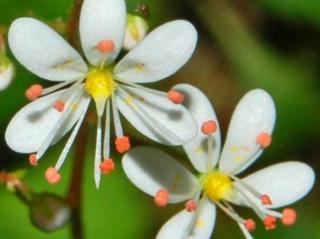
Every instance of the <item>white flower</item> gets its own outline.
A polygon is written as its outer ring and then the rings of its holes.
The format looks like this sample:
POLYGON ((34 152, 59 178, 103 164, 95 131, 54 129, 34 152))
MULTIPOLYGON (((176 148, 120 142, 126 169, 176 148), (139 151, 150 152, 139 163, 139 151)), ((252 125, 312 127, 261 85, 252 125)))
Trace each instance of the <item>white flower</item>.
POLYGON ((142 17, 135 15, 127 14, 127 20, 125 33, 123 45, 124 49, 129 50, 130 50, 138 44, 146 35, 148 31, 149 27, 146 21, 142 17))
POLYGON ((8 145, 14 150, 21 153, 32 153, 29 158, 31 164, 36 165, 49 147, 58 141, 73 128, 69 139, 55 166, 47 170, 45 176, 50 183, 57 183, 61 177, 58 172, 66 157, 81 125, 91 100, 95 101, 98 114, 94 174, 96 186, 99 186, 101 171, 105 174, 115 168, 110 156, 110 111, 112 110, 116 139, 115 143, 118 152, 122 153, 130 149, 129 137, 124 136, 119 116, 118 109, 129 122, 140 132, 151 139, 164 144, 175 145, 180 145, 191 139, 196 133, 196 125, 193 118, 187 110, 180 104, 183 97, 180 93, 171 90, 168 94, 143 87, 136 83, 148 83, 158 81, 173 74, 189 60, 196 46, 197 34, 193 25, 186 21, 178 20, 167 23, 154 30, 119 62, 113 66, 114 61, 122 47, 126 21, 126 9, 124 0, 85 0, 81 9, 80 24, 80 36, 83 50, 90 65, 87 65, 81 57, 66 41, 47 25, 33 18, 20 18, 14 21, 10 27, 8 39, 11 50, 20 63, 33 73, 44 79, 59 83, 53 86, 43 89, 41 85, 33 85, 26 92, 26 96, 33 101, 18 112, 11 121, 5 135, 8 145), (102 131, 102 118, 105 114, 105 127, 102 131))
POLYGON ((211 237, 216 217, 216 207, 220 208, 238 223, 246 238, 252 238, 250 233, 256 226, 255 221, 251 219, 244 219, 233 209, 232 204, 240 205, 252 208, 264 223, 267 230, 275 229, 277 217, 286 225, 292 225, 296 219, 296 212, 292 209, 284 209, 282 213, 272 210, 293 203, 303 197, 311 188, 314 182, 314 172, 308 165, 298 162, 289 162, 279 163, 261 170, 241 179, 236 176, 253 163, 262 152, 264 148, 270 146, 275 117, 275 110, 272 98, 264 91, 259 89, 253 90, 246 94, 236 108, 232 118, 224 147, 220 154, 220 132, 216 117, 210 103, 204 94, 196 88, 189 85, 178 85, 174 88, 184 93, 188 107, 195 117, 201 130, 193 140, 183 147, 196 170, 200 173, 200 177, 196 177, 167 154, 157 149, 149 147, 138 147, 125 154, 122 162, 126 174, 133 183, 144 192, 155 197, 155 201, 158 206, 164 206, 168 203, 175 203, 186 201, 186 209, 171 218, 161 229, 157 235, 157 239, 168 239, 173 237, 177 239, 207 239, 211 237))
POLYGON ((5 90, 10 84, 11 83, 14 76, 14 68, 11 62, 7 62, 1 63, 1 59, 0 62, 0 91, 5 90))

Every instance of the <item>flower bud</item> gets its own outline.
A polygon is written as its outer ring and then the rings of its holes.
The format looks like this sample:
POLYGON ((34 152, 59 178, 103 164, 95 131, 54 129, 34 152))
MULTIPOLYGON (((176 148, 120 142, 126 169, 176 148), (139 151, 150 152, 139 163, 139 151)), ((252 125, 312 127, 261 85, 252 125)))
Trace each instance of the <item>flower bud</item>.
POLYGON ((32 222, 34 226, 43 231, 48 232, 55 231, 63 226, 69 221, 70 217, 70 208, 64 199, 56 195, 48 193, 42 193, 34 195, 29 203, 30 217, 32 222))
POLYGON ((147 34, 149 27, 147 23, 142 17, 135 15, 127 14, 127 19, 125 35, 123 44, 123 48, 127 50, 129 50, 136 46, 145 36, 147 34))
POLYGON ((1 56, 0 54, 0 91, 1 91, 7 88, 10 84, 14 76, 14 68, 12 63, 4 56, 1 56))

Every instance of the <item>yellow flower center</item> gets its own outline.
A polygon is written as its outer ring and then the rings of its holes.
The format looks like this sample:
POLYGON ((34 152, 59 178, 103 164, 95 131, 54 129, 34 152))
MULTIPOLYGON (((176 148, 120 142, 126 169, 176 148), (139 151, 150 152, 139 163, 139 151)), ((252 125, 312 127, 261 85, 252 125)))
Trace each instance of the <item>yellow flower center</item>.
POLYGON ((225 174, 218 171, 213 171, 204 176, 203 181, 203 188, 204 192, 210 199, 214 201, 218 201, 222 199, 227 199, 230 195, 232 193, 233 185, 232 181, 229 176, 225 174))
POLYGON ((103 101, 107 100, 113 93, 117 85, 116 84, 112 76, 111 72, 107 69, 93 69, 95 70, 90 71, 85 82, 85 88, 87 92, 91 95, 96 102, 103 101))

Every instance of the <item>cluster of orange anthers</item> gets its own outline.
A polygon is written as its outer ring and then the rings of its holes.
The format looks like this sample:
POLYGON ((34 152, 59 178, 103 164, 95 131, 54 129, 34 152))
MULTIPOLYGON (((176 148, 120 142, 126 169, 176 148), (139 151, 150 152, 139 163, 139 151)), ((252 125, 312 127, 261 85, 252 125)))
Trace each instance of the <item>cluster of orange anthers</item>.
MULTIPOLYGON (((294 225, 297 219, 297 214, 295 210, 291 208, 286 208, 282 211, 282 215, 281 220, 284 225, 289 226, 294 225)), ((266 230, 273 230, 276 228, 277 224, 277 219, 275 216, 271 215, 266 215, 264 218, 263 222, 266 230)), ((251 231, 255 230, 256 226, 256 222, 252 219, 250 218, 245 221, 244 224, 247 230, 251 232, 251 231)), ((267 195, 262 195, 260 198, 262 205, 267 206, 271 206, 272 202, 271 198, 267 195)))
MULTIPOLYGON (((295 210, 291 208, 285 208, 282 212, 282 216, 281 220, 284 225, 289 226, 295 224, 297 218, 297 214, 295 210)), ((154 198, 154 200, 155 204, 159 207, 163 207, 167 206, 170 198, 170 193, 165 189, 160 189, 156 194, 154 198)), ((266 230, 272 230, 276 228, 277 224, 277 218, 274 216, 270 215, 266 215, 263 221, 266 230)), ((185 209, 189 212, 191 213, 197 210, 198 206, 196 201, 193 199, 191 199, 185 202, 185 209)), ((243 223, 246 229, 251 232, 255 230, 256 228, 256 222, 252 219, 250 218, 246 220, 243 223)), ((271 198, 267 195, 262 195, 260 199, 263 206, 271 206, 272 202, 271 198)))

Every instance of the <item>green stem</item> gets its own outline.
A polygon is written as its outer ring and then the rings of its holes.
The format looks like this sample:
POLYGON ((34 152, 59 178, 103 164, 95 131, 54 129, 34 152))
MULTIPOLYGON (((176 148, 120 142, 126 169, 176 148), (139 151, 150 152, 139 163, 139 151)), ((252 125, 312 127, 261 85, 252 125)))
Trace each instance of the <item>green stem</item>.
MULTIPOLYGON (((79 133, 75 151, 73 170, 68 193, 67 198, 71 211, 71 231, 73 239, 85 239, 82 220, 81 209, 81 201, 83 176, 83 172, 86 147, 88 138, 88 123, 85 121, 79 133)), ((78 33, 80 14, 81 8, 84 0, 74 0, 74 4, 71 13, 69 21, 67 27, 67 36, 70 43, 73 47, 78 48, 78 33)))
POLYGON ((72 173, 67 200, 71 210, 71 223, 72 239, 82 239, 86 237, 84 237, 82 221, 81 212, 81 205, 82 187, 84 167, 84 162, 86 151, 86 147, 88 139, 88 125, 87 121, 85 121, 79 133, 75 151, 74 162, 72 173))
POLYGON ((74 4, 72 10, 71 9, 71 13, 67 26, 67 36, 70 43, 73 47, 77 48, 78 42, 78 36, 79 22, 81 9, 83 2, 83 0, 74 0, 74 4))

